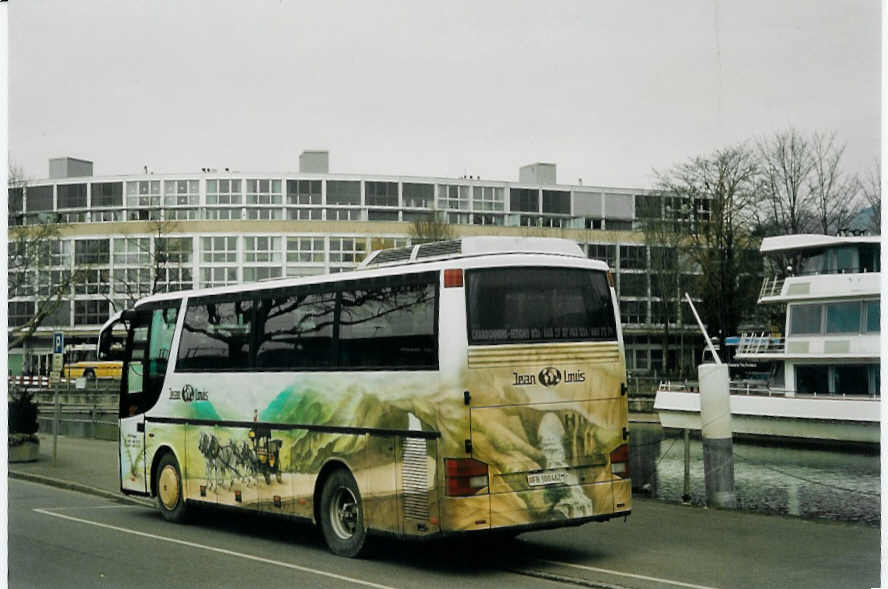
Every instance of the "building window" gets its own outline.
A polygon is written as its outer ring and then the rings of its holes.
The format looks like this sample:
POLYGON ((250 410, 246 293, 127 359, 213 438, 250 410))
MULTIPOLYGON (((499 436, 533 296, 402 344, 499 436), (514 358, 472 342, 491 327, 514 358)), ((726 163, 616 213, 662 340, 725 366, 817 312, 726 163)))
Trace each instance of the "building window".
POLYGON ((192 260, 192 238, 188 237, 159 237, 155 239, 155 247, 157 259, 159 262, 167 264, 190 264, 192 260))
POLYGON ((639 219, 662 218, 662 200, 659 196, 643 195, 635 195, 635 218, 639 219))
POLYGON ((616 264, 616 246, 607 244, 588 244, 588 257, 592 259, 597 259, 605 261, 609 267, 613 270, 616 264))
POLYGON ((282 210, 278 208, 246 208, 246 218, 252 220, 279 220, 283 218, 282 210))
MULTIPOLYGON (((58 209, 75 208, 87 208, 87 195, 86 184, 61 184, 57 186, 58 194, 58 209)), ((95 196, 92 201, 95 203, 95 196)), ((93 186, 97 186, 95 183, 93 186)))
POLYGON ((164 183, 164 206, 196 206, 200 204, 199 185, 199 180, 166 180, 164 183))
POLYGON ((282 195, 282 184, 281 180, 274 179, 270 180, 254 179, 250 179, 246 181, 246 204, 274 205, 282 204, 283 200, 282 195))
POLYGON ((167 292, 177 291, 191 289, 193 286, 193 280, 192 271, 190 267, 173 266, 175 267, 164 267, 159 269, 158 281, 157 285, 160 291, 167 292))
POLYGON ((325 257, 324 238, 300 237, 289 237, 287 240, 287 256, 286 260, 288 264, 295 263, 324 263, 325 257))
POLYGON ((470 210, 470 186, 463 185, 441 184, 438 187, 438 209, 446 209, 470 210))
POLYGON ((504 226, 504 215, 496 214, 484 214, 474 213, 472 216, 472 224, 481 225, 504 226))
POLYGON ((242 203, 242 195, 241 180, 237 179, 209 179, 206 184, 206 205, 229 205, 242 203))
POLYGON ((366 246, 363 238, 344 237, 330 237, 330 264, 355 265, 361 261, 366 256, 366 246))
POLYGON ((501 187, 473 186, 473 211, 504 211, 504 189, 501 187))
POLYGON ((8 303, 8 323, 10 327, 15 326, 21 326, 26 324, 34 317, 35 311, 35 303, 32 301, 13 301, 8 303))
POLYGON ((370 209, 368 212, 368 221, 399 221, 399 215, 398 211, 386 210, 377 210, 370 209))
POLYGON ((465 224, 467 225, 472 224, 472 213, 454 213, 450 212, 452 213, 447 213, 447 220, 448 224, 465 224))
POLYGON ((395 182, 385 182, 365 181, 365 204, 368 206, 388 206, 395 207, 399 206, 398 198, 398 184, 395 182))
POLYGON ((169 209, 165 209, 164 214, 164 218, 167 220, 195 220, 200 218, 200 213, 198 208, 171 208, 169 209))
POLYGON ((124 220, 123 210, 93 210, 90 214, 91 222, 115 222, 124 220))
POLYGON ((623 246, 621 245, 619 249, 620 259, 620 269, 639 269, 643 270, 647 268, 646 251, 645 246, 623 246))
POLYGON ((539 212, 539 189, 510 188, 510 207, 511 211, 522 212, 539 212))
POLYGON ((146 237, 144 238, 117 238, 113 240, 113 262, 115 266, 122 265, 145 266, 150 265, 150 239, 146 237))
POLYGON ((647 305, 646 301, 620 300, 621 319, 624 324, 645 324, 647 321, 647 305))
POLYGON ((281 259, 281 237, 244 237, 244 260, 248 263, 280 263, 281 259))
POLYGON ((237 237, 230 236, 228 237, 201 237, 201 261, 204 263, 237 263, 237 237))
POLYGON ((327 180, 327 194, 326 203, 329 205, 360 205, 361 201, 361 190, 359 181, 339 181, 327 180))
POLYGON ((118 207, 123 205, 123 182, 108 182, 106 183, 91 183, 91 208, 112 207, 118 207))
POLYGON ((26 195, 27 199, 26 203, 28 212, 43 211, 51 211, 54 207, 54 194, 53 185, 47 186, 28 186, 26 190, 26 195))
POLYGON ((102 325, 109 318, 109 302, 106 300, 78 300, 74 302, 74 321, 75 325, 102 325))
POLYGON ((432 208, 434 201, 434 184, 406 183, 402 184, 404 207, 421 208, 432 208))
POLYGON ((361 221, 361 209, 351 208, 326 208, 326 220, 351 221, 361 221))
POLYGON ((79 266, 84 265, 108 264, 110 260, 110 245, 108 239, 91 239, 87 240, 79 240, 75 241, 75 264, 79 266))
POLYGON ((114 281, 114 293, 117 295, 125 295, 132 301, 152 293, 153 282, 151 268, 115 268, 113 273, 114 281))
POLYGON ((204 218, 208 220, 239 220, 242 216, 242 210, 239 208, 219 208, 212 207, 204 209, 204 218))
POLYGON ((643 273, 620 273, 619 278, 619 297, 625 297, 629 296, 634 297, 647 297, 647 275, 643 273))
MULTIPOLYGON (((160 181, 156 180, 149 181, 131 181, 126 183, 126 206, 144 208, 159 207, 161 203, 160 190, 160 181)), ((140 220, 138 219, 129 219, 132 220, 140 220)))
POLYGON ((566 215, 570 215, 570 192, 565 191, 543 190, 542 192, 543 200, 542 204, 544 213, 561 214, 566 215))
POLYGON ((161 220, 161 209, 157 208, 146 209, 142 208, 135 210, 131 208, 127 210, 127 218, 131 221, 146 221, 161 220))
POLYGON ((238 283, 238 271, 237 267, 212 267, 208 268, 201 268, 201 288, 232 285, 238 283))
POLYGON ((280 278, 282 275, 282 269, 279 267, 244 267, 243 271, 244 277, 244 282, 253 282, 271 279, 280 278))
POLYGON ((22 213, 24 210, 23 206, 25 201, 23 200, 24 190, 22 187, 8 188, 8 201, 9 213, 22 213))
POLYGON ((319 208, 287 208, 287 218, 291 220, 322 220, 323 214, 323 209, 319 208))
POLYGON ((298 205, 318 205, 322 203, 322 182, 319 180, 287 180, 287 204, 298 205))
POLYGON ((78 274, 78 279, 74 286, 74 290, 75 294, 106 294, 110 291, 109 284, 109 269, 81 269, 78 274))

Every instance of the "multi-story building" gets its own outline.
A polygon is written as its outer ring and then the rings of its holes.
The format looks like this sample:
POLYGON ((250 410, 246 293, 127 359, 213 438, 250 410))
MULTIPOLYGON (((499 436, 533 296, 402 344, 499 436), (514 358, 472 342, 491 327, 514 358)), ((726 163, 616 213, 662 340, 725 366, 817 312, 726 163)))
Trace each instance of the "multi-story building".
MULTIPOLYGON (((29 181, 9 189, 9 225, 54 223, 61 234, 41 268, 27 279, 35 281, 28 293, 38 292, 60 272, 78 270, 70 295, 42 324, 21 353, 48 348, 51 332, 63 331, 71 343, 90 341, 113 310, 149 293, 351 270, 372 250, 409 245, 414 221, 435 217, 449 225, 454 236, 491 235, 533 235, 568 238, 577 241, 591 257, 604 259, 613 270, 619 295, 630 372, 657 372, 679 363, 680 349, 684 349, 683 363, 691 367, 697 342, 691 324, 673 331, 676 344, 664 360, 660 335, 662 318, 652 304, 648 249, 637 220, 644 215, 662 214, 664 203, 650 190, 557 183, 555 163, 537 163, 522 167, 517 181, 483 180, 472 176, 456 178, 329 173, 328 152, 316 151, 301 154, 298 173, 258 174, 206 167, 194 173, 170 174, 150 171, 126 176, 94 176, 92 162, 67 157, 50 160, 50 179, 29 181)), ((9 326, 17 326, 33 316, 40 297, 10 293, 9 326)))

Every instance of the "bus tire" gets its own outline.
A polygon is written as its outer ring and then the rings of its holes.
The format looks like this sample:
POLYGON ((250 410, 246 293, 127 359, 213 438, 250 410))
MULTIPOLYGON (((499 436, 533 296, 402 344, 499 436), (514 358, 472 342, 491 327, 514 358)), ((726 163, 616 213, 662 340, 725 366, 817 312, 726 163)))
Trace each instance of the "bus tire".
POLYGON ((91 369, 86 369, 83 373, 83 377, 90 383, 94 383, 96 379, 96 375, 94 371, 91 369))
POLYGON ((328 546, 335 555, 351 558, 358 556, 364 547, 367 533, 364 526, 363 507, 357 484, 351 473, 345 469, 337 469, 330 473, 323 485, 320 500, 320 517, 321 531, 328 546))
POLYGON ((186 503, 183 492, 183 486, 180 468, 175 457, 171 452, 167 452, 159 461, 156 473, 155 488, 158 508, 164 519, 178 523, 186 521, 187 514, 186 503))

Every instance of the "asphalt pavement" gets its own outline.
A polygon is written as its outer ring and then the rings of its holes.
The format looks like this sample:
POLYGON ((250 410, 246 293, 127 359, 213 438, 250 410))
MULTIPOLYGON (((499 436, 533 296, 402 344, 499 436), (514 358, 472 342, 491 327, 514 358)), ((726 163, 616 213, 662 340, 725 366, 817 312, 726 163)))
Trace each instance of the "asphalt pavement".
MULTIPOLYGON (((873 587, 879 585, 879 528, 867 525, 706 509, 635 497, 632 515, 627 523, 615 522, 526 534, 509 548, 515 559, 506 568, 533 560, 538 580, 581 574, 590 582, 623 587, 661 586, 708 587, 873 587)), ((52 436, 41 436, 40 458, 37 462, 9 464, 9 476, 119 500, 117 442, 59 437, 55 466, 52 461, 52 436)), ((434 569, 439 559, 428 556, 430 544, 397 542, 371 559, 380 564, 387 563, 395 567, 434 569)), ((132 503, 151 504, 138 498, 132 503)), ((184 528, 168 528, 173 534, 184 528)))

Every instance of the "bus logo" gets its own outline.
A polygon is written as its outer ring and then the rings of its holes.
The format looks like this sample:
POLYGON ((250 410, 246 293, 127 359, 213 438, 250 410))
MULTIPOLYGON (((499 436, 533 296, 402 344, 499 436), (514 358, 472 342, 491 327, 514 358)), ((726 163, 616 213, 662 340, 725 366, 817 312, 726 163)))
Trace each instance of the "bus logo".
POLYGON ((562 378, 561 371, 554 367, 548 367, 540 370, 538 377, 540 383, 547 387, 554 386, 560 383, 562 378))

